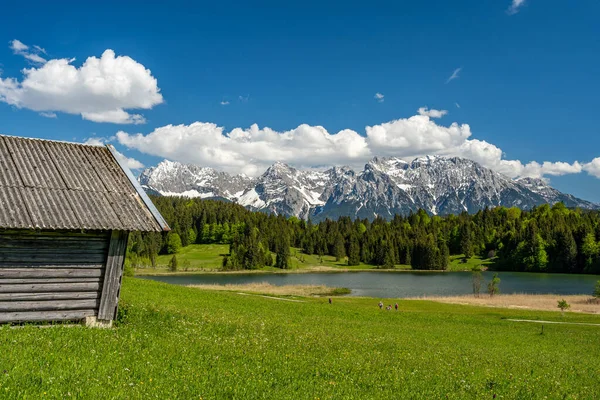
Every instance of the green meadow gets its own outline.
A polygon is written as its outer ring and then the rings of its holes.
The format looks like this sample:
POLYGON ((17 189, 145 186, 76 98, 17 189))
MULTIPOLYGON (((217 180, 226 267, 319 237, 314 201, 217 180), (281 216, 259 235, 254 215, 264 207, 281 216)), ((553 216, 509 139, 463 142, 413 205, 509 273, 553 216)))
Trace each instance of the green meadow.
POLYGON ((414 399, 595 399, 600 391, 600 326, 553 324, 542 324, 508 321, 512 318, 600 324, 599 315, 518 310, 443 304, 425 301, 399 301, 400 311, 379 310, 376 299, 336 297, 330 305, 326 298, 276 298, 227 292, 206 291, 126 277, 123 284, 118 323, 113 329, 57 326, 41 328, 36 326, 0 327, 0 398, 13 399, 68 398, 115 399, 414 399))
MULTIPOLYGON (((178 272, 209 272, 221 270, 223 255, 229 252, 229 244, 193 244, 182 248, 176 255, 178 262, 178 272)), ((346 260, 335 261, 335 257, 328 255, 319 256, 303 254, 302 249, 291 247, 290 252, 290 270, 312 270, 321 268, 347 270, 377 269, 378 267, 374 265, 361 263, 355 266, 348 266, 346 260)), ((173 255, 158 255, 157 260, 157 268, 148 267, 135 269, 137 274, 168 273, 168 265, 173 255)), ((452 256, 448 270, 469 270, 474 266, 486 263, 477 257, 470 259, 467 264, 463 263, 461 256, 452 256)), ((397 264, 394 269, 403 270, 411 270, 410 265, 397 264)), ((263 267, 262 271, 281 271, 272 267, 263 267)))

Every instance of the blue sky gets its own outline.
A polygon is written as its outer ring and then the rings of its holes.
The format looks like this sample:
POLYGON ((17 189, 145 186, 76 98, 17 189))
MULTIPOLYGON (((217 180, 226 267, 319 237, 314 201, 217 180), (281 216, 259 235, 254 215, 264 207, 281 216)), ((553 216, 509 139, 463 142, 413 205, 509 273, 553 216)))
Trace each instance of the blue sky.
POLYGON ((406 159, 427 153, 467 156, 510 176, 544 176, 558 189, 600 203, 600 133, 597 122, 600 54, 600 2, 593 0, 493 0, 363 2, 332 2, 259 2, 251 6, 244 2, 171 2, 161 5, 138 2, 65 3, 61 7, 45 2, 6 5, 0 31, 0 134, 68 140, 108 140, 129 157, 150 166, 165 158, 214 167, 232 172, 259 173, 276 159, 300 166, 338 164, 361 165, 374 155, 395 155, 406 159), (34 71, 28 76, 21 71, 26 68, 34 71), (457 78, 447 81, 458 68, 457 78))

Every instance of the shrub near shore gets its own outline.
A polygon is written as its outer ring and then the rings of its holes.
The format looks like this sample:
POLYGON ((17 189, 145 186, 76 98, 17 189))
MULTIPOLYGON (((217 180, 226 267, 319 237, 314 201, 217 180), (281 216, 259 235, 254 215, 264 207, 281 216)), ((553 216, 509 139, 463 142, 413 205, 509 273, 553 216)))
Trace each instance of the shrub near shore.
POLYGON ((597 361, 600 357, 600 327, 573 325, 547 325, 542 336, 538 324, 511 322, 504 318, 536 319, 600 323, 597 315, 549 312, 483 308, 422 301, 399 300, 400 312, 379 310, 376 299, 338 297, 330 306, 325 298, 304 298, 302 302, 279 301, 259 296, 200 290, 135 279, 125 278, 123 286, 119 322, 113 330, 57 327, 42 329, 34 327, 0 328, 0 398, 116 398, 291 399, 494 398, 514 399, 571 398, 594 398, 600 391, 597 361))

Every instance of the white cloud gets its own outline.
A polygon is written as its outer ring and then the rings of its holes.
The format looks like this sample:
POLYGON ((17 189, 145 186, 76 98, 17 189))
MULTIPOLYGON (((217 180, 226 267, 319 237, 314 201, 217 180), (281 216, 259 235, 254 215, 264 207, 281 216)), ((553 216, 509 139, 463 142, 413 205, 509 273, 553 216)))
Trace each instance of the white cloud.
POLYGON ((22 56, 34 64, 44 64, 47 60, 39 55, 41 53, 46 54, 46 50, 36 45, 33 46, 33 51, 30 51, 30 47, 19 40, 15 39, 10 42, 10 47, 14 53, 22 56))
MULTIPOLYGON (((134 158, 130 158, 126 156, 122 153, 116 150, 116 155, 121 161, 125 163, 129 169, 138 170, 144 168, 144 164, 134 158)), ((82 144, 97 146, 105 146, 109 142, 113 141, 115 137, 106 138, 104 137, 98 137, 92 136, 85 140, 82 144)))
POLYGON ((116 154, 127 167, 132 170, 137 170, 141 169, 145 167, 144 164, 137 160, 136 159, 127 157, 123 154, 117 151, 116 154))
POLYGON ((600 178, 600 157, 596 157, 598 158, 595 158, 590 162, 583 165, 583 170, 587 172, 590 175, 600 178))
POLYGON ((432 109, 430 110, 426 107, 422 107, 418 109, 418 113, 421 115, 430 117, 431 118, 440 118, 447 114, 449 112, 446 110, 438 110, 432 109))
POLYGON ((238 99, 240 102, 244 102, 244 103, 248 102, 249 98, 249 95, 244 96, 240 95, 239 94, 238 99))
MULTIPOLYGON (((84 119, 97 122, 106 122, 122 124, 138 124, 146 122, 142 115, 127 113, 127 109, 150 109, 164 101, 156 80, 148 69, 128 56, 115 56, 114 51, 109 49, 104 52, 100 58, 90 56, 79 69, 72 65, 75 59, 52 59, 40 67, 27 68, 22 71, 24 76, 20 82, 14 78, 0 79, 0 101, 21 108, 26 108, 41 112, 62 112, 72 114, 80 114, 84 119)), ((22 48, 23 44, 13 42, 12 47, 22 48)))
POLYGON ((501 149, 491 143, 473 138, 469 125, 454 123, 448 126, 439 125, 426 114, 436 110, 419 109, 423 114, 366 127, 363 135, 348 129, 335 133, 330 133, 323 127, 303 124, 292 130, 280 132, 254 125, 246 129, 236 128, 228 132, 213 123, 198 122, 188 125, 169 125, 158 128, 148 134, 131 134, 121 131, 116 134, 118 143, 145 153, 187 163, 213 167, 233 173, 244 173, 251 176, 260 174, 275 161, 282 161, 298 167, 315 167, 337 165, 348 165, 358 168, 374 156, 395 156, 409 161, 422 155, 435 155, 456 156, 472 159, 487 167, 513 178, 529 176, 536 177, 577 173, 585 170, 600 177, 600 157, 589 164, 559 162, 523 163, 518 160, 505 160, 501 149))
POLYGON ((90 137, 84 141, 83 144, 89 145, 100 146, 104 146, 107 141, 105 138, 101 137, 90 137))
POLYGON ((512 2, 508 9, 507 8, 507 12, 509 15, 513 15, 519 12, 520 8, 525 4, 525 0, 512 0, 512 2))
POLYGON ((386 97, 382 94, 378 92, 374 95, 374 97, 377 101, 381 103, 382 102, 384 102, 384 97, 386 97))
POLYGON ((120 108, 115 110, 107 111, 98 113, 90 112, 82 112, 81 114, 83 119, 95 122, 105 122, 119 124, 144 124, 146 121, 142 115, 138 114, 130 114, 120 108))
POLYGON ((57 118, 57 117, 56 113, 50 112, 40 112, 39 115, 48 118, 57 118))
POLYGON ((456 107, 460 109, 461 108, 460 104, 456 102, 455 105, 456 107))
POLYGON ((46 50, 43 48, 37 45, 35 45, 33 46, 35 50, 39 53, 47 54, 46 50))
POLYGON ((10 47, 15 53, 19 53, 25 51, 29 49, 29 46, 26 45, 20 41, 16 39, 10 42, 10 47))
POLYGON ((230 104, 229 101, 224 101, 226 100, 222 101, 219 103, 222 105, 228 105, 230 104))
POLYGON ((461 72, 462 68, 463 67, 458 67, 460 68, 456 68, 448 79, 447 78, 446 84, 455 79, 459 78, 459 73, 461 72))

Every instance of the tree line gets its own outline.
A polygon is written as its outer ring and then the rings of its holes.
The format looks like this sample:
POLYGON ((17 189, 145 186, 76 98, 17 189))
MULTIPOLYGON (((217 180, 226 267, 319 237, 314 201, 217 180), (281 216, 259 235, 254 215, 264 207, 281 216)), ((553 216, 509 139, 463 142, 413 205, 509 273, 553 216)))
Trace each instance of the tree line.
POLYGON ((252 269, 271 265, 281 268, 289 268, 290 247, 300 248, 305 254, 329 255, 350 265, 368 264, 390 269, 399 264, 410 265, 413 269, 442 270, 447 269, 450 255, 461 255, 466 259, 475 255, 493 260, 493 268, 497 270, 600 274, 600 212, 567 208, 561 203, 540 206, 528 211, 505 207, 487 208, 471 215, 465 212, 459 215, 432 216, 423 210, 404 216, 397 215, 391 220, 377 218, 371 221, 341 217, 336 220, 326 220, 319 223, 258 212, 252 212, 237 204, 213 200, 190 199, 178 197, 152 197, 153 201, 172 229, 169 233, 134 233, 130 235, 128 259, 133 265, 147 263, 155 266, 157 254, 175 254, 189 244, 216 243, 229 244, 229 254, 223 258, 223 269, 252 269))

